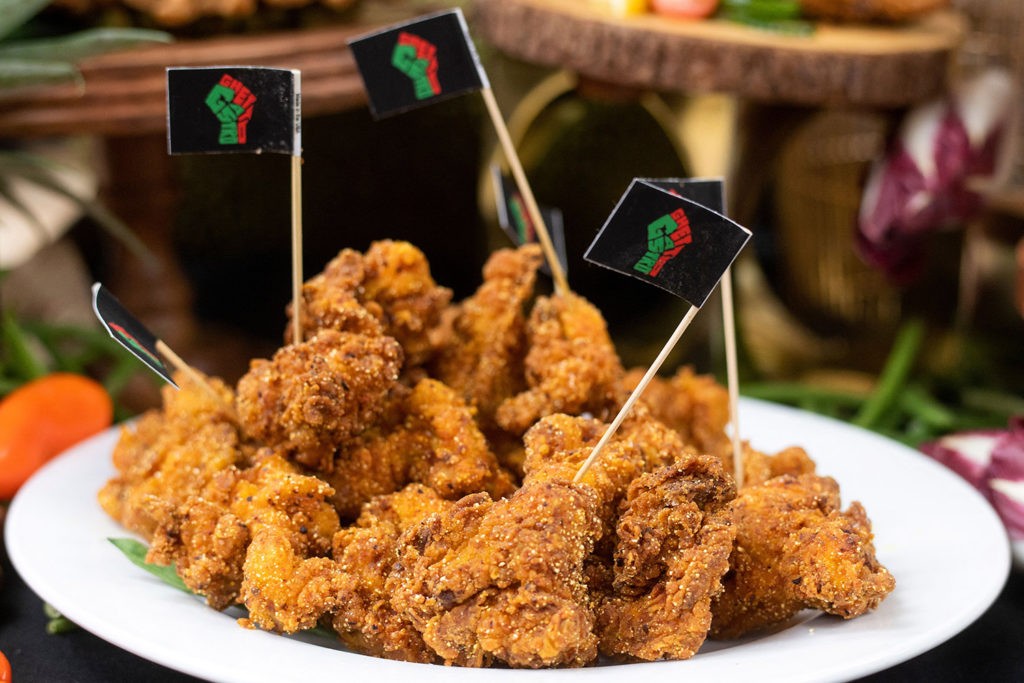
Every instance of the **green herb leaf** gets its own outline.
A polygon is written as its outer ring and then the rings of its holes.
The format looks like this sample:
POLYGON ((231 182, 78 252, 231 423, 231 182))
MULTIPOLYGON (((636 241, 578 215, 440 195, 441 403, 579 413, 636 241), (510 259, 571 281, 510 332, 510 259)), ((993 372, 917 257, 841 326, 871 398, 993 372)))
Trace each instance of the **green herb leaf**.
POLYGON ((164 566, 147 563, 145 558, 148 550, 144 544, 134 539, 126 538, 107 538, 116 547, 133 563, 161 580, 165 583, 187 593, 192 594, 191 590, 186 586, 177 574, 174 566, 164 566))
POLYGON ((47 373, 47 369, 36 357, 31 349, 26 335, 9 311, 4 311, 0 319, 0 338, 6 370, 17 379, 28 381, 41 377, 47 373))
POLYGON ((722 15, 726 20, 741 24, 756 29, 772 33, 797 37, 805 37, 814 34, 814 25, 807 21, 796 19, 765 19, 740 11, 728 11, 722 15))
MULTIPOLYGON (((47 159, 33 155, 7 153, 0 155, 0 163, 4 169, 75 203, 79 209, 114 237, 120 240, 148 267, 156 267, 156 257, 128 226, 97 201, 91 198, 81 196, 69 186, 54 172, 58 166, 47 159)), ((0 74, 3 73, 3 63, 0 59, 0 74)), ((0 75, 0 87, 2 87, 2 75, 0 75)))
POLYGON ((743 14, 750 18, 765 21, 798 19, 801 12, 799 0, 722 0, 722 10, 727 14, 732 13, 743 14))
POLYGON ((51 0, 0 0, 0 39, 9 35, 24 24, 49 4, 51 0))
MULTIPOLYGON (((111 543, 121 551, 133 563, 170 585, 189 594, 194 594, 182 581, 178 576, 173 566, 163 566, 151 564, 146 562, 147 547, 142 543, 134 539, 126 538, 107 538, 111 543)), ((320 637, 335 639, 338 635, 325 625, 319 625, 301 632, 320 637)))
POLYGON ((149 43, 168 43, 172 41, 172 36, 165 32, 146 29, 120 28, 99 28, 86 30, 60 37, 19 41, 0 46, 0 58, 12 58, 28 60, 58 61, 73 63, 86 57, 149 43))
POLYGON ((925 333, 925 326, 921 320, 911 320, 901 328, 882 372, 876 389, 862 407, 853 420, 853 424, 870 429, 875 428, 885 415, 896 405, 905 386, 909 375, 916 361, 925 333))
POLYGON ((80 85, 84 82, 78 70, 73 64, 59 61, 47 61, 16 59, 0 59, 0 88, 10 88, 59 83, 76 83, 80 85))
POLYGON ((5 200, 19 213, 26 219, 26 223, 35 234, 39 242, 44 243, 49 243, 53 241, 53 238, 32 210, 21 198, 13 187, 9 177, 0 177, 0 196, 5 200))

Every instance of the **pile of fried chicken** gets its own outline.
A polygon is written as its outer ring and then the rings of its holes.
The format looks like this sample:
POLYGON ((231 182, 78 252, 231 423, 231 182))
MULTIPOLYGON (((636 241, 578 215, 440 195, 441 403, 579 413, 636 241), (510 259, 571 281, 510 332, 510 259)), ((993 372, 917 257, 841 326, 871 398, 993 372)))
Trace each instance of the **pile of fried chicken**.
POLYGON ((255 360, 234 389, 211 377, 212 392, 181 380, 182 389, 165 388, 164 405, 125 428, 112 456, 118 474, 98 494, 103 508, 128 529, 150 540, 149 562, 174 566, 186 585, 216 609, 245 605, 244 626, 288 633, 326 624, 353 651, 399 660, 469 666, 549 667, 693 657, 707 637, 730 638, 781 626, 807 607, 850 619, 875 608, 894 587, 894 579, 875 557, 870 522, 859 502, 842 511, 837 482, 815 473, 815 463, 796 446, 770 456, 744 444, 744 484, 738 491, 733 478, 727 391, 686 367, 669 379, 656 379, 579 483, 572 478, 643 373, 623 369, 598 309, 575 293, 540 295, 534 290, 542 254, 534 245, 494 252, 483 269, 483 283, 471 297, 452 305, 450 290, 435 284, 423 253, 406 242, 380 241, 363 253, 346 249, 303 286, 300 319, 291 316, 285 338, 299 324, 304 342, 284 346, 270 359, 255 360))

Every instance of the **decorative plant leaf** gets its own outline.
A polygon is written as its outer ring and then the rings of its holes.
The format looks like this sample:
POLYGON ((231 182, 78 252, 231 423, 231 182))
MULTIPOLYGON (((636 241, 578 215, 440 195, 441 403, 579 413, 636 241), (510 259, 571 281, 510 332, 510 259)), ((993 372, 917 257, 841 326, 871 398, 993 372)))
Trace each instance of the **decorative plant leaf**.
POLYGON ((157 265, 156 257, 128 226, 98 201, 80 201, 81 207, 89 217, 114 237, 122 241, 131 252, 148 266, 153 267, 157 265))
POLYGON ((192 594, 191 590, 186 586, 177 574, 174 566, 163 566, 147 563, 145 559, 147 552, 146 546, 137 540, 128 538, 107 538, 116 547, 133 563, 169 585, 187 593, 192 594))
POLYGON ((169 43, 174 38, 166 32, 146 29, 122 28, 95 28, 60 37, 16 41, 0 46, 0 59, 10 59, 56 61, 72 63, 89 56, 132 47, 147 43, 169 43))
POLYGON ((14 190, 8 177, 0 175, 0 196, 5 200, 17 211, 25 217, 29 226, 37 235, 40 241, 47 242, 50 240, 50 236, 45 227, 39 220, 29 207, 23 202, 21 198, 14 190))
POLYGON ((46 628, 47 633, 51 635, 58 635, 77 630, 80 628, 68 619, 58 610, 48 603, 43 603, 43 609, 44 613, 48 620, 46 628))
POLYGON ((45 375, 48 370, 36 357, 32 351, 28 338, 16 321, 11 311, 4 311, 0 316, 0 339, 4 353, 5 366, 9 373, 23 381, 29 381, 45 375))
MULTIPOLYGON (((107 538, 110 542, 121 550, 130 561, 152 574, 166 583, 187 593, 194 594, 179 578, 173 566, 163 566, 146 563, 145 558, 148 550, 144 544, 136 540, 128 538, 107 538)), ((317 626, 301 632, 333 639, 337 637, 336 633, 324 626, 317 626)))
POLYGON ((0 89, 59 83, 75 83, 81 86, 83 82, 79 71, 73 64, 56 61, 35 61, 19 59, 0 59, 0 89))
POLYGON ((58 168, 53 163, 34 155, 9 155, 10 164, 0 163, 0 172, 15 170, 18 175, 42 187, 73 201, 83 212, 114 237, 122 241, 132 253, 149 265, 155 264, 155 256, 127 225, 97 201, 82 197, 62 181, 51 169, 58 168))
POLYGON ((49 4, 50 0, 0 0, 0 39, 4 38, 20 27, 49 4))

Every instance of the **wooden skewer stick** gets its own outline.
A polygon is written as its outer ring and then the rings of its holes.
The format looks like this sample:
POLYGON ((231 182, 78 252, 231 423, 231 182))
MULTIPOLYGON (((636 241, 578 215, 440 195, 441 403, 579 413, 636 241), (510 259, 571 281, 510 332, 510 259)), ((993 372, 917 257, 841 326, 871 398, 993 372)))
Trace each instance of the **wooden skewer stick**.
POLYGON ((735 321, 731 271, 731 267, 726 270, 721 282, 721 286, 726 359, 731 429, 731 435, 734 464, 734 478, 737 489, 742 487, 744 476, 738 412, 739 390, 735 321))
POLYGON ((621 409, 579 469, 573 479, 573 483, 578 483, 596 459, 600 452, 615 433, 647 386, 656 374, 700 309, 696 306, 692 306, 683 318, 650 367, 623 405, 621 409))
POLYGON ((489 114, 513 176, 525 202, 527 211, 536 230, 553 278, 556 293, 563 294, 570 291, 564 270, 555 250, 547 228, 528 182, 510 135, 491 88, 487 87, 481 90, 489 114))
POLYGON ((164 342, 158 339, 155 345, 158 352, 169 361, 174 368, 186 376, 188 380, 201 389, 227 411, 231 417, 237 421, 233 407, 223 399, 206 380, 193 368, 187 364, 164 342))
POLYGON ((303 342, 302 327, 302 300, 303 266, 302 211, 301 175, 302 157, 296 154, 291 156, 291 198, 292 220, 292 301, 293 343, 297 344, 303 342))

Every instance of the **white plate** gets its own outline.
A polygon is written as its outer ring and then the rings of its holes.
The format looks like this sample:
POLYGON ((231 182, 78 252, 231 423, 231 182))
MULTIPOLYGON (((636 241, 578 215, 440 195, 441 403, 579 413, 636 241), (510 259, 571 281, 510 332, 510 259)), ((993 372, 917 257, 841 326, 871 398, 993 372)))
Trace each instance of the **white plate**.
POLYGON ((1008 541, 1000 521, 980 495, 948 470, 910 449, 873 434, 826 418, 766 403, 743 400, 741 414, 742 431, 760 449, 773 451, 792 444, 804 445, 819 464, 819 471, 840 480, 844 503, 860 499, 874 523, 878 556, 896 577, 897 588, 874 613, 849 621, 820 616, 771 635, 732 643, 709 643, 689 661, 601 666, 578 670, 521 671, 464 669, 386 661, 314 644, 329 640, 292 638, 239 628, 232 617, 211 610, 195 598, 167 586, 131 564, 105 539, 128 535, 101 511, 95 494, 113 471, 109 456, 117 435, 113 430, 77 446, 45 467, 22 489, 9 510, 6 535, 10 559, 25 581, 44 599, 87 630, 137 655, 192 675, 219 681, 240 681, 380 680, 453 681, 459 683, 565 681, 620 681, 624 675, 642 676, 645 683, 713 681, 805 682, 847 680, 887 668, 930 649, 967 627, 996 599, 1011 566, 1008 541))

